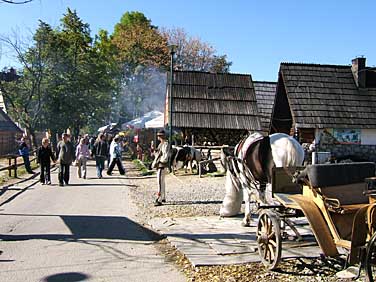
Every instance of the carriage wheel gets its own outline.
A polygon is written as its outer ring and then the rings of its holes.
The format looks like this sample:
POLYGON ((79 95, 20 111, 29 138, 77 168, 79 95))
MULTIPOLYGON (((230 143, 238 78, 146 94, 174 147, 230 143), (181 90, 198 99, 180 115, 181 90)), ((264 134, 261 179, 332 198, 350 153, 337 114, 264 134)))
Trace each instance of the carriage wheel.
POLYGON ((264 210, 260 215, 258 220, 257 233, 257 241, 259 254, 262 262, 267 268, 271 270, 276 268, 279 263, 281 258, 282 246, 280 227, 280 221, 278 217, 270 211, 264 210))
POLYGON ((365 260, 365 267, 367 280, 368 282, 372 282, 376 280, 376 233, 374 233, 367 245, 366 255, 365 260))

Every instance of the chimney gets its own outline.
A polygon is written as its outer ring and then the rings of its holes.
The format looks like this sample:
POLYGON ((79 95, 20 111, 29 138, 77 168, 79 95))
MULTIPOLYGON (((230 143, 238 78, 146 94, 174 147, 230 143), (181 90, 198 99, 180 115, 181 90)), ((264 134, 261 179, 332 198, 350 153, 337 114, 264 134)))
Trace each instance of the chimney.
POLYGON ((366 86, 366 58, 362 57, 359 57, 352 60, 352 67, 351 67, 356 84, 359 88, 365 88, 366 86))

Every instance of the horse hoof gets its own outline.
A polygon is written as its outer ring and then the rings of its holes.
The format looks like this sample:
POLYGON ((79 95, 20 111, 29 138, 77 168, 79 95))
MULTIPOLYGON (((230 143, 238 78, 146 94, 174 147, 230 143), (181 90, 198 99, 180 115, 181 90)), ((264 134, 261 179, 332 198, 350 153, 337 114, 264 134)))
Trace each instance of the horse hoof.
POLYGON ((250 223, 248 221, 247 223, 243 222, 242 221, 241 226, 246 227, 250 227, 250 223))

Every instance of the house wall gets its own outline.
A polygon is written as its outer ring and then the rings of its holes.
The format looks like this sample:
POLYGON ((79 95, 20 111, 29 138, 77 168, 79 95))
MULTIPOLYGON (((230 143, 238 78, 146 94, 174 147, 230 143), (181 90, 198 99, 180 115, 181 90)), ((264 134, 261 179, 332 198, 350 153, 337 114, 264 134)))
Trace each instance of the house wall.
POLYGON ((357 161, 371 161, 376 162, 376 129, 361 129, 361 144, 339 144, 332 140, 330 136, 320 129, 321 130, 316 130, 316 140, 320 140, 318 148, 318 151, 324 151, 331 152, 332 157, 340 160, 348 158, 357 161))
POLYGON ((362 129, 361 132, 361 144, 364 145, 376 145, 376 129, 362 129))
POLYGON ((14 132, 6 131, 1 131, 0 134, 0 156, 4 156, 4 155, 17 153, 18 145, 17 140, 21 137, 19 136, 23 134, 18 134, 14 132))

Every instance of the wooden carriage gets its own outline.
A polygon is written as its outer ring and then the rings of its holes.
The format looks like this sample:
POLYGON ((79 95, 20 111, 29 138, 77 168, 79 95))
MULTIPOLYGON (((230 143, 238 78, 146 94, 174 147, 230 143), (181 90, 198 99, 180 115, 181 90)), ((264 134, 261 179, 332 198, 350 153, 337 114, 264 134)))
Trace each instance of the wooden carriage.
POLYGON ((376 216, 375 209, 376 188, 373 184, 375 180, 375 163, 351 163, 347 164, 325 164, 308 166, 294 177, 292 169, 279 168, 274 169, 272 186, 273 198, 279 204, 260 205, 257 232, 257 241, 259 248, 259 253, 263 263, 270 269, 276 268, 280 260, 281 256, 283 233, 280 229, 288 225, 299 236, 297 231, 289 219, 291 217, 305 216, 308 220, 314 235, 324 255, 328 257, 334 257, 339 255, 338 248, 345 249, 348 253, 345 267, 352 265, 358 265, 355 279, 359 276, 362 266, 366 271, 367 280, 372 282, 376 273, 376 216))

